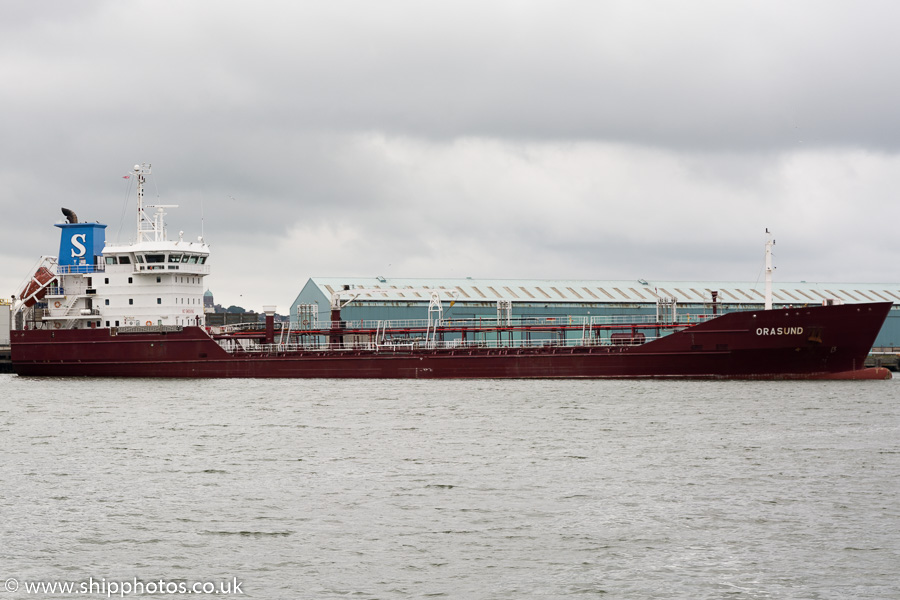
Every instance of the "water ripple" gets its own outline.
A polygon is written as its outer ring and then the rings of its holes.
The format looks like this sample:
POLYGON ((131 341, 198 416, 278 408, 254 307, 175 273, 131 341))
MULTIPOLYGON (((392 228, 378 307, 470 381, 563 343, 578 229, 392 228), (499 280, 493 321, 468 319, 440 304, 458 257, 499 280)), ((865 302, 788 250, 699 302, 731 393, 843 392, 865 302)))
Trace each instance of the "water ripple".
POLYGON ((40 379, 0 375, 4 487, 0 499, 4 530, 0 552, 5 578, 56 580, 153 578, 199 580, 239 578, 249 598, 606 598, 877 599, 900 597, 895 570, 900 561, 900 434, 900 382, 640 382, 547 381, 403 382, 40 379))

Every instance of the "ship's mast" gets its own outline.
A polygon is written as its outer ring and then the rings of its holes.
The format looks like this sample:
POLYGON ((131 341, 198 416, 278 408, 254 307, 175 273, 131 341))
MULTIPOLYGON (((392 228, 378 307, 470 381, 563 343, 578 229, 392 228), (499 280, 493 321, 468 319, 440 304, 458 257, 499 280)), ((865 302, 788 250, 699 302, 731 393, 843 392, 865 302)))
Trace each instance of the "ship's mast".
POLYGON ((151 165, 147 163, 139 165, 135 165, 133 169, 133 175, 137 181, 137 242, 152 241, 156 236, 150 237, 154 233, 153 221, 144 213, 143 198, 144 193, 143 188, 145 181, 145 176, 151 173, 151 165))
POLYGON ((772 262, 772 246, 776 245, 771 233, 767 228, 766 231, 767 239, 765 247, 765 309, 768 310, 772 309, 773 302, 772 287, 772 277, 774 269, 772 262))
POLYGON ((157 208, 151 219, 145 211, 145 207, 143 203, 144 195, 143 186, 146 180, 145 176, 151 173, 151 167, 149 163, 134 166, 133 173, 137 181, 137 242, 154 241, 166 241, 167 237, 164 218, 165 214, 164 208, 174 208, 178 205, 147 205, 146 208, 157 208))

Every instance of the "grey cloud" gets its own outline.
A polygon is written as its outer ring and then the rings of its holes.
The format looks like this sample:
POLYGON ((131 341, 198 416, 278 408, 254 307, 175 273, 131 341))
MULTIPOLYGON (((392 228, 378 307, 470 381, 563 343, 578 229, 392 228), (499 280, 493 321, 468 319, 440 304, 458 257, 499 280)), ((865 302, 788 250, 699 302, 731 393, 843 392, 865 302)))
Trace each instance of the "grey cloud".
POLYGON ((47 93, 66 98, 42 116, 50 123, 73 118, 93 122, 102 136, 108 127, 176 127, 198 143, 222 130, 355 132, 369 130, 426 137, 493 136, 517 139, 596 139, 698 149, 756 149, 832 145, 871 145, 896 149, 899 125, 894 109, 900 97, 892 63, 900 45, 892 29, 900 9, 890 2, 867 3, 865 11, 848 2, 550 3, 485 4, 481 3, 278 3, 198 2, 180 6, 145 3, 106 3, 88 14, 70 15, 79 26, 65 29, 37 18, 0 45, 6 65, 27 53, 40 81, 24 87, 15 108, 29 112, 42 108, 33 101, 47 93))

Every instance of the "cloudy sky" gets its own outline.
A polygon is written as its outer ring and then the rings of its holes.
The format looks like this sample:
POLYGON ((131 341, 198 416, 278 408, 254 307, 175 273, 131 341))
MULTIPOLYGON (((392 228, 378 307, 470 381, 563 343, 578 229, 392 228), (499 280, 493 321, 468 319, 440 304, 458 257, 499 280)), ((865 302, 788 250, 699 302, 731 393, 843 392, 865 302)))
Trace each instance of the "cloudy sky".
POLYGON ((757 281, 761 277, 766 227, 775 232, 776 278, 783 281, 896 282, 900 256, 897 232, 900 179, 900 3, 885 1, 493 1, 281 1, 0 0, 0 286, 12 295, 40 255, 57 253, 60 206, 70 207, 84 220, 108 223, 108 240, 133 238, 134 200, 123 177, 136 162, 153 163, 149 198, 180 206, 169 214, 170 236, 204 234, 214 251, 208 285, 219 303, 257 308, 272 302, 284 310, 311 276, 460 277, 757 281))

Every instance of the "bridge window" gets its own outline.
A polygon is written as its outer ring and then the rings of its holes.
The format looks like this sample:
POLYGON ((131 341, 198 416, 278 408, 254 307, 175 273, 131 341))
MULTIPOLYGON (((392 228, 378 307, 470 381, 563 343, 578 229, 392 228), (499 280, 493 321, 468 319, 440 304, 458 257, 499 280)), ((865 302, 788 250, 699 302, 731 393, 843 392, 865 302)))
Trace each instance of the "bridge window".
POLYGON ((161 263, 165 262, 165 254, 147 254, 146 257, 146 263, 161 263))
POLYGON ((119 264, 131 264, 131 262, 130 257, 126 256, 122 256, 120 257, 119 258, 119 264))

